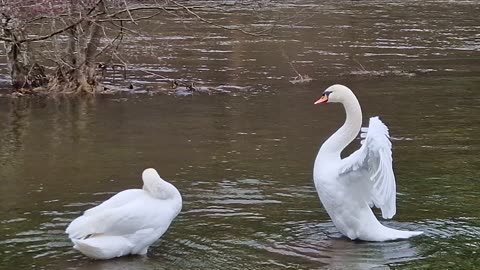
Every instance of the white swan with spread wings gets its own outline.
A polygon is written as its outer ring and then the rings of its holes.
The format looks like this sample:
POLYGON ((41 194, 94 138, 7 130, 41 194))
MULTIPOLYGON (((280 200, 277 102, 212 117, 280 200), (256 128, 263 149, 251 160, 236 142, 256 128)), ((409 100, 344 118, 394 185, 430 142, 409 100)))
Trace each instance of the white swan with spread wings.
POLYGON ((362 119, 362 112, 357 98, 348 87, 338 84, 329 87, 315 104, 326 103, 342 103, 346 112, 346 120, 342 127, 329 137, 321 147, 316 158, 314 166, 314 182, 321 201, 336 227, 342 234, 350 238, 368 241, 384 241, 409 238, 423 233, 418 231, 402 231, 383 226, 378 220, 370 208, 374 206, 381 209, 382 217, 386 219, 392 218, 396 212, 396 187, 392 164, 391 144, 387 127, 376 117, 370 118, 369 127, 362 130, 362 147, 345 159, 340 158, 342 150, 355 139, 361 129, 362 119))

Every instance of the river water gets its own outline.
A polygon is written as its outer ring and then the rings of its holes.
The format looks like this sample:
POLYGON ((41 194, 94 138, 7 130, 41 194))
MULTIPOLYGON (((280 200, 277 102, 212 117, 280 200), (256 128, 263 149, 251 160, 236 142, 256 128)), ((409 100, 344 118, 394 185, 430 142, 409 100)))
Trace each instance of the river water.
MULTIPOLYGON (((479 2, 475 1, 327 1, 299 1, 281 4, 262 1, 255 10, 227 6, 225 13, 200 13, 219 23, 243 26, 253 31, 274 25, 273 38, 254 37, 222 30, 186 17, 166 17, 146 25, 144 31, 157 34, 143 38, 130 37, 128 59, 131 64, 129 77, 137 87, 162 87, 163 81, 153 74, 194 80, 205 86, 234 85, 232 94, 187 96, 157 95, 130 95, 88 98, 24 99, 0 99, 0 269, 256 269, 480 269, 480 169, 480 85, 479 2), (320 145, 344 120, 343 110, 337 105, 313 106, 314 102, 325 88, 334 83, 346 84, 354 90, 362 105, 365 124, 370 116, 379 115, 389 127, 393 140, 394 167, 397 179, 397 214, 392 221, 381 221, 391 227, 424 231, 425 235, 411 240, 382 243, 354 242, 340 235, 321 206, 312 181, 313 161, 320 145), (141 187, 141 171, 151 166, 181 190, 184 201, 183 209, 166 234, 151 247, 147 257, 132 256, 103 262, 90 260, 74 250, 64 232, 68 223, 83 211, 122 190, 141 187), (293 84, 288 81, 297 75, 291 65, 300 73, 313 79, 310 83, 293 84)), ((357 148, 360 141, 355 141, 346 154, 357 148)))

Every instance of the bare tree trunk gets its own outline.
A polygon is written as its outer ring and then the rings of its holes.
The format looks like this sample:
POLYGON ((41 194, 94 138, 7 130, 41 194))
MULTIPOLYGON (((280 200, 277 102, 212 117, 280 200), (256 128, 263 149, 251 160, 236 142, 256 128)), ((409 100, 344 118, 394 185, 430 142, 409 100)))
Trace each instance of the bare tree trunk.
POLYGON ((8 61, 10 68, 11 73, 10 73, 12 80, 12 85, 14 90, 17 90, 27 86, 27 82, 28 70, 23 63, 19 61, 18 55, 20 51, 20 44, 14 43, 10 43, 12 44, 6 45, 10 47, 7 55, 8 61))
POLYGON ((77 54, 76 56, 77 48, 77 31, 76 27, 72 27, 68 32, 69 36, 69 38, 67 46, 67 56, 69 60, 70 61, 68 61, 71 66, 74 67, 77 65, 77 54))
MULTIPOLYGON (((45 75, 44 68, 37 64, 30 64, 28 57, 21 57, 22 53, 22 48, 21 44, 17 42, 17 36, 13 32, 8 25, 4 25, 4 36, 11 37, 14 42, 5 42, 5 47, 7 51, 7 61, 10 68, 10 72, 13 90, 17 91, 21 89, 29 89, 45 85, 47 83, 47 79, 45 75)), ((7 19, 5 23, 8 24, 9 19, 7 19)))
MULTIPOLYGON (((90 36, 87 43, 84 54, 84 62, 80 69, 77 78, 79 83, 79 87, 77 88, 77 92, 81 92, 94 93, 97 81, 95 77, 96 73, 95 59, 96 59, 97 50, 100 45, 102 34, 102 28, 100 22, 93 22, 90 26, 90 36)), ((100 1, 98 8, 100 12, 106 12, 104 1, 100 1)))
POLYGON ((14 23, 9 16, 3 15, 2 22, 3 36, 11 39, 14 42, 5 42, 4 45, 7 52, 7 60, 12 80, 12 85, 15 90, 20 88, 27 84, 27 70, 24 65, 24 64, 20 62, 19 56, 21 49, 21 45, 15 41, 18 39, 12 30, 14 27, 12 24, 14 23))
MULTIPOLYGON (((69 64, 71 64, 73 68, 76 67, 77 63, 77 47, 79 35, 78 34, 78 24, 68 30, 69 40, 67 46, 67 56, 69 59, 69 64)), ((70 18, 75 18, 74 14, 75 12, 70 8, 68 11, 70 18)), ((73 7, 75 3, 75 0, 70 0, 70 7, 73 7)), ((69 23, 73 23, 73 19, 70 19, 69 23)))

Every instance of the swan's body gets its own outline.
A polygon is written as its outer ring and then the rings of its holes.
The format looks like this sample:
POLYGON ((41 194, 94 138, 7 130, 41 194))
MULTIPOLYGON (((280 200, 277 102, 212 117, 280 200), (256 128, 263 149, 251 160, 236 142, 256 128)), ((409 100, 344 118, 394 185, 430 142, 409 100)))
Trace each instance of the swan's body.
POLYGON ((74 248, 89 257, 96 259, 108 259, 130 254, 146 255, 149 246, 161 237, 181 210, 182 200, 180 193, 173 185, 163 180, 154 169, 146 169, 142 175, 144 184, 143 189, 131 189, 120 192, 101 204, 85 211, 83 215, 73 220, 65 231, 74 244, 74 248))
POLYGON ((385 241, 399 239, 404 239, 421 234, 423 232, 411 231, 400 231, 383 226, 377 219, 370 208, 375 206, 381 209, 382 217, 389 219, 396 214, 396 190, 395 179, 392 166, 391 143, 389 139, 388 128, 376 117, 371 117, 367 133, 361 134, 364 139, 361 147, 347 158, 341 159, 341 153, 344 148, 353 141, 361 129, 362 117, 361 109, 357 99, 350 89, 342 85, 333 85, 327 89, 319 100, 315 103, 337 102, 343 104, 346 112, 346 120, 343 126, 327 139, 320 149, 316 158, 314 166, 314 181, 318 194, 323 205, 335 225, 340 232, 351 239, 358 239, 368 241, 385 241))

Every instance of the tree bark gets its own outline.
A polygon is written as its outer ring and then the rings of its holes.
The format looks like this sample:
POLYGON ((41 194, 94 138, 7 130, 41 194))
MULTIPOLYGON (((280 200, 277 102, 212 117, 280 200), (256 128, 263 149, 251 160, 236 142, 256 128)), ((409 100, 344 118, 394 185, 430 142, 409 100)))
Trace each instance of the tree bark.
MULTIPOLYGON (((77 77, 79 85, 76 92, 81 92, 94 93, 96 86, 97 82, 95 77, 96 75, 96 69, 95 62, 98 46, 99 48, 102 35, 102 28, 100 22, 93 22, 90 26, 90 36, 87 43, 84 53, 84 62, 81 67, 79 73, 77 73, 77 77)), ((104 1, 100 1, 98 6, 99 12, 105 13, 106 9, 104 1)))

